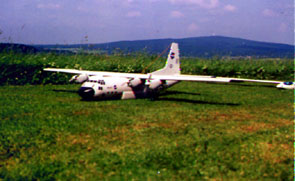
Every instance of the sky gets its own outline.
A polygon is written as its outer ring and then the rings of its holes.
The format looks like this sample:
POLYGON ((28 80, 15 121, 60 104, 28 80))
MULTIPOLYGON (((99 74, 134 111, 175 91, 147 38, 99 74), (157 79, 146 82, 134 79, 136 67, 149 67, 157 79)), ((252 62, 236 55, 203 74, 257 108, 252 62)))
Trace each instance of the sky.
POLYGON ((125 40, 137 40, 171 38, 180 38, 218 35, 223 36, 243 38, 253 40, 279 43, 294 44, 294 4, 293 0, 1 0, 0 11, 0 42, 6 42, 30 44, 64 44, 87 43, 101 43, 125 40))

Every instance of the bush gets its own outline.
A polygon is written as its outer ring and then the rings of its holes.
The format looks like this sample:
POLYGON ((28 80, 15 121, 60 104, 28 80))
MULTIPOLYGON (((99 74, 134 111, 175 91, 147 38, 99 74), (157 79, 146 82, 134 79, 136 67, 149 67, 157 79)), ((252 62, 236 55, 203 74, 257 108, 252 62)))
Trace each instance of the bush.
MULTIPOLYGON (((112 55, 80 54, 73 55, 46 53, 37 54, 5 53, 0 53, 0 85, 49 84, 47 83, 58 84, 66 84, 72 75, 60 73, 44 72, 43 69, 48 67, 81 69, 86 70, 108 71, 112 71, 134 73, 140 73, 144 70, 146 72, 151 72, 161 68, 165 65, 165 58, 160 58, 150 66, 149 66, 155 58, 155 55, 149 56, 145 53, 139 53, 128 55, 112 55)), ((181 65, 182 73, 186 74, 203 75, 210 75, 232 77, 254 78, 258 79, 289 80, 293 80, 293 61, 289 59, 268 59, 246 60, 221 60, 211 59, 211 60, 192 58, 184 58, 181 65)))

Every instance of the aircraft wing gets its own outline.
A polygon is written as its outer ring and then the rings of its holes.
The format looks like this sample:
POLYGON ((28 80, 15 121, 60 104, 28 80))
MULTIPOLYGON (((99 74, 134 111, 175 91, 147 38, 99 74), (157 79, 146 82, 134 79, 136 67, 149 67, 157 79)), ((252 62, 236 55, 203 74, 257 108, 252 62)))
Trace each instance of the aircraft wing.
POLYGON ((248 82, 263 83, 278 84, 282 83, 282 81, 268 80, 262 80, 248 79, 231 78, 231 81, 229 82, 248 82))
POLYGON ((151 77, 155 79, 166 80, 170 80, 187 81, 206 82, 229 82, 248 82, 265 83, 278 84, 282 83, 281 81, 263 80, 247 79, 233 78, 223 77, 207 76, 189 75, 179 75, 169 76, 155 75, 151 77))
POLYGON ((46 68, 44 71, 58 72, 74 74, 85 74, 91 76, 113 77, 137 78, 142 79, 151 79, 168 80, 185 81, 206 82, 221 82, 225 83, 236 82, 249 82, 264 83, 279 84, 283 82, 278 81, 264 80, 244 79, 237 78, 217 77, 213 76, 193 75, 157 75, 149 74, 129 73, 112 72, 98 71, 90 71, 71 69, 46 68))
POLYGON ((203 82, 222 82, 226 83, 231 81, 229 80, 231 79, 222 77, 206 76, 190 75, 157 75, 156 75, 152 75, 151 78, 152 79, 168 80, 183 81, 203 82))
POLYGON ((81 70, 71 69, 67 69, 49 68, 45 68, 44 71, 59 72, 73 74, 85 74, 90 76, 94 76, 111 77, 119 77, 134 78, 147 79, 148 77, 148 75, 147 74, 129 73, 112 72, 98 71, 89 71, 81 70))
MULTIPOLYGON (((187 77, 186 76, 172 76, 174 77, 168 76, 164 76, 148 74, 132 73, 111 72, 101 71, 88 71, 84 70, 68 69, 50 68, 45 68, 44 71, 57 72, 73 74, 85 74, 89 76, 93 76, 110 77, 120 77, 131 78, 148 79, 148 78, 165 80, 166 77, 168 81, 168 79, 171 80, 183 80, 183 81, 187 80, 187 77), (178 77, 186 77, 186 78, 182 78, 182 79, 178 77)), ((196 76, 189 76, 191 77, 195 77, 194 80, 198 80, 196 77, 208 78, 213 76, 205 76, 199 75, 201 76, 194 75, 196 76)), ((199 79, 202 80, 204 79, 199 79)))

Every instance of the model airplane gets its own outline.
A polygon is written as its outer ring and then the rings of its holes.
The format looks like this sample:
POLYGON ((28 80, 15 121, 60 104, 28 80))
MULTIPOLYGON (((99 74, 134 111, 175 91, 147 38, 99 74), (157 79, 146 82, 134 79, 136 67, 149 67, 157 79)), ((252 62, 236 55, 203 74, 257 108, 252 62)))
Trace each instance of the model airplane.
POLYGON ((180 69, 180 62, 178 44, 176 43, 172 43, 165 67, 154 72, 146 74, 128 73, 93 71, 89 71, 69 69, 46 68, 44 71, 62 72, 65 73, 76 74, 70 80, 71 82, 82 83, 81 87, 78 91, 79 95, 84 99, 102 99, 113 98, 130 99, 148 97, 152 97, 162 90, 172 86, 181 81, 210 82, 218 83, 219 82, 223 83, 236 82, 250 82, 265 83, 276 84, 278 88, 290 89, 294 89, 294 82, 285 82, 265 80, 242 79, 236 78, 232 78, 209 76, 185 75, 181 74, 180 69))

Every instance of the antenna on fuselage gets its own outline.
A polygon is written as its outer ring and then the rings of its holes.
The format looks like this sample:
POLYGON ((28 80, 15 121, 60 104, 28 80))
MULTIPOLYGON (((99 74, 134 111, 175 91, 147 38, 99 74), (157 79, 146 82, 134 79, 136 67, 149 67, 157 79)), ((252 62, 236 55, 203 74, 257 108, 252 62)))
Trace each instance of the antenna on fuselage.
POLYGON ((147 66, 143 69, 141 73, 145 73, 146 69, 147 69, 152 65, 165 53, 166 53, 171 46, 171 44, 160 54, 147 66))

